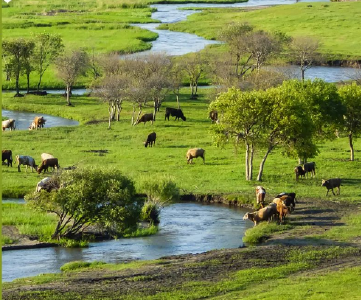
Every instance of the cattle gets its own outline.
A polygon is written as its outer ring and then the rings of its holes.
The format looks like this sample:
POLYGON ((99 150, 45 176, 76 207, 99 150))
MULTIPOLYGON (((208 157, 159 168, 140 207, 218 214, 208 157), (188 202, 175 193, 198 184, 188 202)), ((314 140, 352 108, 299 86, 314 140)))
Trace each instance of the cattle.
POLYGON ((298 182, 299 177, 303 177, 301 176, 305 177, 305 172, 302 167, 303 166, 298 166, 296 167, 295 167, 294 171, 296 175, 296 179, 298 182))
POLYGON ((262 209, 263 207, 264 209, 265 204, 265 200, 266 190, 261 186, 257 186, 255 190, 256 190, 256 198, 257 204, 260 204, 262 209))
POLYGON ((44 161, 45 159, 54 158, 54 156, 50 154, 46 153, 42 153, 41 156, 41 161, 44 161))
POLYGON ((209 112, 209 117, 213 123, 217 123, 218 119, 218 112, 215 110, 213 110, 209 112))
POLYGON ((276 196, 275 197, 275 198, 279 198, 283 196, 288 196, 292 199, 290 200, 294 203, 294 207, 296 202, 297 202, 296 197, 296 193, 288 193, 282 192, 284 193, 281 193, 276 196))
POLYGON ((258 225, 261 221, 270 221, 277 212, 277 205, 272 203, 268 206, 252 213, 246 213, 243 218, 243 220, 247 220, 248 219, 254 222, 254 226, 258 225))
POLYGON ((303 165, 303 169, 307 176, 308 178, 308 173, 311 172, 311 177, 315 177, 315 168, 316 166, 315 162, 308 162, 310 163, 306 163, 303 165))
POLYGON ((193 148, 188 150, 186 156, 187 160, 187 164, 188 163, 192 164, 192 159, 194 158, 201 157, 203 159, 203 163, 205 163, 205 159, 204 154, 205 156, 205 150, 201 148, 193 148))
POLYGON ((169 120, 170 115, 176 119, 179 120, 180 117, 183 121, 186 121, 186 118, 183 113, 181 109, 170 108, 166 107, 165 119, 166 121, 166 117, 169 120))
POLYGON ((18 155, 16 157, 16 161, 18 165, 18 172, 21 172, 20 167, 20 165, 25 165, 26 167, 26 172, 28 168, 28 166, 30 166, 33 173, 33 169, 37 170, 37 164, 36 166, 35 161, 32 157, 28 156, 18 155))
POLYGON ((325 186, 327 189, 326 197, 328 194, 330 189, 331 190, 332 190, 333 195, 335 195, 333 188, 338 188, 338 195, 340 195, 340 193, 341 179, 339 178, 332 178, 334 179, 322 180, 322 185, 320 186, 325 186))
POLYGON ((146 141, 144 143, 146 148, 149 144, 151 148, 153 144, 154 146, 155 144, 156 138, 156 134, 157 133, 153 132, 149 134, 146 141))
POLYGON ((29 129, 30 130, 36 129, 36 130, 44 127, 46 121, 47 120, 42 117, 44 116, 37 117, 39 116, 36 116, 30 126, 29 129))
POLYGON ((42 161, 41 164, 37 170, 38 174, 40 174, 44 169, 44 174, 47 170, 48 173, 48 168, 51 167, 52 167, 54 171, 55 168, 59 169, 58 159, 56 158, 50 158, 42 161))
POLYGON ((2 162, 4 163, 5 160, 7 160, 7 165, 9 168, 9 164, 12 168, 12 161, 13 163, 12 155, 12 151, 10 150, 2 150, 2 162))
POLYGON ((289 211, 288 207, 287 207, 283 198, 283 197, 287 197, 289 196, 284 196, 281 198, 275 198, 273 201, 274 204, 276 204, 277 213, 278 213, 280 222, 281 224, 284 220, 286 215, 289 211))
POLYGON ((58 183, 50 177, 47 177, 38 182, 36 188, 36 192, 41 192, 39 191, 44 190, 48 192, 49 192, 53 190, 58 190, 59 188, 59 183, 58 183))
POLYGON ((146 122, 151 121, 151 125, 152 123, 153 125, 154 117, 153 113, 149 113, 142 115, 142 117, 134 124, 136 125, 142 122, 144 122, 144 126, 146 122))
POLYGON ((8 128, 11 130, 9 131, 15 130, 16 126, 15 125, 15 120, 13 119, 7 119, 9 120, 2 121, 2 131, 5 131, 6 128, 8 128))
POLYGON ((278 203, 274 201, 275 200, 280 199, 285 205, 288 208, 289 212, 293 212, 295 208, 295 193, 289 193, 292 195, 284 194, 285 195, 280 194, 273 200, 274 203, 278 203))

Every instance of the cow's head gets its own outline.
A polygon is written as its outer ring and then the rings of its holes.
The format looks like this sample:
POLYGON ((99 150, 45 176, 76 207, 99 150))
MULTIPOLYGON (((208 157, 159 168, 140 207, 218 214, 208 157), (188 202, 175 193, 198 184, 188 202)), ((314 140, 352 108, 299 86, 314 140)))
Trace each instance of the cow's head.
POLYGON ((183 115, 182 114, 181 119, 184 121, 186 121, 186 117, 183 115))
POLYGON ((255 215, 253 214, 255 213, 246 213, 243 218, 243 220, 248 220, 246 219, 253 220, 255 215))
POLYGON ((326 180, 322 179, 322 183, 321 186, 325 186, 329 184, 329 180, 326 180))

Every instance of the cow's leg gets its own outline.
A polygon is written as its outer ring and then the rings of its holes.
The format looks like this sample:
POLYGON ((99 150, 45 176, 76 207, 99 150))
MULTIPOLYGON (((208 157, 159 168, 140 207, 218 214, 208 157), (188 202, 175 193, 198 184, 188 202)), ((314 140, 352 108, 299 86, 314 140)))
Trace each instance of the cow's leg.
POLYGON ((18 172, 21 172, 20 168, 20 164, 18 164, 18 172))
POLYGON ((205 163, 205 159, 203 155, 202 157, 204 165, 205 163))
POLYGON ((327 189, 326 197, 328 195, 329 191, 329 189, 327 189))

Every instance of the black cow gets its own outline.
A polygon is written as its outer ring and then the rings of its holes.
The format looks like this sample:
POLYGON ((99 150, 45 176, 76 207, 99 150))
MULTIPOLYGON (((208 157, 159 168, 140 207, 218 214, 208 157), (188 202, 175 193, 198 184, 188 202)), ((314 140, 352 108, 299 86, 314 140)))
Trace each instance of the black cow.
POLYGON ((296 175, 296 179, 298 182, 299 177, 302 177, 302 175, 305 179, 305 173, 307 173, 303 170, 302 166, 296 166, 294 170, 296 175))
POLYGON ((2 150, 2 162, 4 163, 5 160, 7 160, 7 165, 9 168, 9 163, 12 168, 12 161, 13 163, 12 155, 12 151, 10 150, 2 150))
POLYGON ((146 148, 149 144, 151 148, 153 144, 154 146, 155 144, 156 138, 156 134, 157 133, 153 132, 149 134, 147 138, 146 142, 144 142, 146 148))
POLYGON ((138 121, 138 122, 133 125, 136 125, 143 122, 144 124, 144 126, 146 122, 151 121, 152 126, 154 121, 154 117, 153 113, 149 113, 142 115, 142 116, 138 121))
POLYGON ((315 177, 316 173, 315 172, 316 165, 315 162, 308 162, 310 163, 305 163, 303 166, 303 170, 304 170, 308 178, 308 173, 311 172, 311 177, 315 177))
POLYGON ((186 121, 186 118, 183 113, 181 109, 170 108, 166 107, 165 119, 166 121, 166 117, 169 121, 169 116, 175 117, 175 120, 180 118, 184 121, 186 121))

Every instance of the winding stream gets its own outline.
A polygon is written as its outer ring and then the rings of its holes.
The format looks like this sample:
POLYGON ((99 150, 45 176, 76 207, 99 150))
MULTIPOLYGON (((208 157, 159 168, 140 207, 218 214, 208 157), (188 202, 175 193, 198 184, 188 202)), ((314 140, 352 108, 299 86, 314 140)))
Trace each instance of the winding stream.
POLYGON ((55 273, 60 272, 60 267, 65 263, 72 261, 102 261, 110 263, 118 263, 133 260, 146 260, 155 259, 165 256, 192 253, 199 253, 215 249, 230 248, 235 248, 243 245, 242 238, 246 229, 252 227, 253 223, 242 219, 246 209, 232 208, 222 205, 211 205, 195 203, 177 203, 164 208, 161 212, 161 222, 159 226, 159 231, 156 235, 145 237, 123 239, 92 243, 88 248, 78 249, 57 247, 49 248, 4 251, 2 255, 2 280, 6 282, 19 278, 33 276, 43 273, 55 273))

